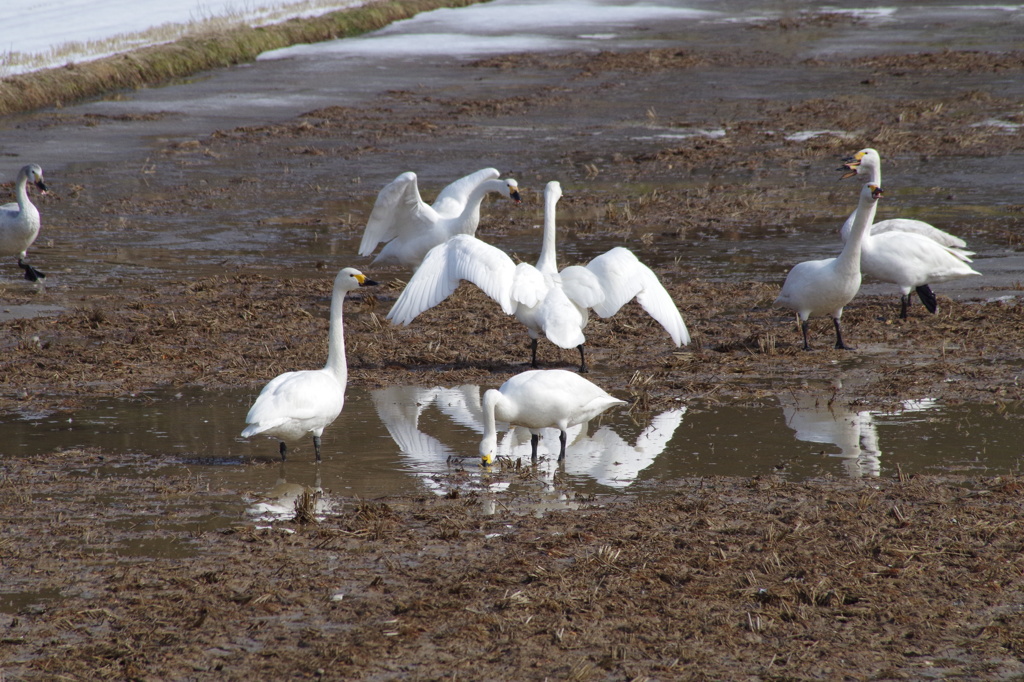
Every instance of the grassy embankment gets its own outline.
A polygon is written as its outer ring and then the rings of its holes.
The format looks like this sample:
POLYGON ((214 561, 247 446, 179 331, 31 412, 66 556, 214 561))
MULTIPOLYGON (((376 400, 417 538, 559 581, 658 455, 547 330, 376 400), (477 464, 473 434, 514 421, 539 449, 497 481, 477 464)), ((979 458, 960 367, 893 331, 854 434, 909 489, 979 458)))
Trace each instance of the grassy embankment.
POLYGON ((418 13, 444 7, 460 7, 474 4, 481 0, 393 0, 371 3, 361 7, 331 13, 315 18, 295 19, 279 24, 256 28, 243 27, 186 37, 172 43, 144 48, 81 64, 75 64, 0 79, 0 115, 66 105, 84 99, 127 88, 137 88, 191 75, 204 70, 252 61, 262 52, 301 43, 310 43, 357 35, 382 28, 392 22, 411 17, 418 13))

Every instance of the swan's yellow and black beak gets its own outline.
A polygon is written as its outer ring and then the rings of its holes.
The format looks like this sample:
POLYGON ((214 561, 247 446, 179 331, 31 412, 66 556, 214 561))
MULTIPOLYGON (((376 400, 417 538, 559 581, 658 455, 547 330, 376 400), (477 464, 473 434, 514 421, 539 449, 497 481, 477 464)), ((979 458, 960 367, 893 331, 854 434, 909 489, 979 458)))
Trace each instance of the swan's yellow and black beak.
POLYGON ((872 198, 877 199, 883 196, 884 193, 882 188, 877 185, 871 185, 872 191, 872 198))
POLYGON ((352 276, 358 281, 359 286, 375 286, 379 284, 377 282, 369 279, 364 275, 360 273, 352 276))
POLYGON ((510 183, 508 185, 509 195, 512 200, 517 204, 521 203, 521 196, 518 190, 518 186, 514 184, 510 183))
POLYGON ((494 460, 493 453, 488 453, 481 456, 481 462, 483 466, 488 466, 492 464, 494 460))
POLYGON ((860 166, 864 155, 862 151, 860 151, 850 157, 843 159, 843 165, 836 170, 847 171, 841 177, 842 180, 857 175, 859 166, 860 166))

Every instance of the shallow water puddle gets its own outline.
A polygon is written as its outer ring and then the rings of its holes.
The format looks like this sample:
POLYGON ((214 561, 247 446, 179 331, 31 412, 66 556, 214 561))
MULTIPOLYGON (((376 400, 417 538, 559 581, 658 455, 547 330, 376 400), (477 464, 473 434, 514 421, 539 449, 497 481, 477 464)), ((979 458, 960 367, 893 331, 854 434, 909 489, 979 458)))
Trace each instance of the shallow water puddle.
POLYGON ((991 474, 1018 471, 1024 449, 1018 439, 1022 408, 984 405, 938 405, 923 397, 887 414, 843 406, 828 389, 780 392, 773 405, 755 406, 689 401, 657 414, 630 414, 627 409, 612 410, 586 428, 571 429, 565 462, 556 463, 557 431, 544 433, 537 468, 529 468, 529 435, 518 430, 502 434, 499 447, 507 465, 482 472, 476 453, 482 430, 478 386, 425 388, 400 386, 370 391, 350 389, 344 413, 324 434, 322 466, 314 466, 311 441, 292 444, 287 463, 279 464, 276 441, 268 438, 240 439, 239 434, 254 391, 146 393, 129 400, 100 401, 72 416, 59 414, 8 420, 0 425, 0 439, 5 457, 24 456, 86 446, 115 453, 139 453, 202 473, 215 485, 260 493, 285 502, 305 488, 319 488, 346 499, 433 492, 446 495, 453 486, 482 490, 498 490, 517 485, 511 462, 521 461, 541 490, 558 486, 583 494, 641 491, 674 478, 719 475, 751 476, 777 474, 792 479, 823 477, 866 477, 904 473, 969 472, 991 474))

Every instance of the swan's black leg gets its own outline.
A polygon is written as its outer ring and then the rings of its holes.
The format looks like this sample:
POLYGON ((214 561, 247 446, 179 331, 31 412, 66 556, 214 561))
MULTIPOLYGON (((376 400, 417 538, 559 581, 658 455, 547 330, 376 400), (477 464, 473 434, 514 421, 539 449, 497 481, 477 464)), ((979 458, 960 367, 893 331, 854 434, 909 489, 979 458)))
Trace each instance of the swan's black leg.
POLYGON ((566 451, 566 447, 567 435, 565 431, 560 431, 560 437, 559 435, 560 445, 560 453, 558 458, 558 462, 564 460, 566 451))
POLYGON ((540 438, 539 434, 531 434, 531 462, 536 463, 538 455, 538 446, 540 438))
POLYGON ((533 368, 537 368, 537 353, 538 339, 534 338, 531 341, 532 358, 531 365, 533 368))
POLYGON ((900 319, 907 319, 908 313, 908 309, 910 302, 910 298, 909 294, 907 295, 901 295, 901 306, 900 319))
POLYGON ((937 311, 937 299, 934 293, 927 284, 915 288, 922 303, 930 313, 935 314, 937 311))
POLYGON ((588 373, 588 369, 586 363, 584 353, 584 344, 579 344, 578 349, 580 354, 581 362, 579 370, 579 373, 588 373))
POLYGON ((854 348, 846 345, 843 341, 841 333, 841 329, 840 320, 837 318, 833 318, 833 321, 836 333, 836 343, 835 348, 838 349, 850 350, 854 350, 854 348))
POLYGON ((318 463, 321 462, 321 437, 314 435, 313 440, 315 451, 316 462, 318 463))
POLYGON ((809 322, 810 321, 806 320, 801 321, 801 326, 803 337, 803 350, 807 351, 811 350, 808 340, 808 332, 809 322))
POLYGON ((19 267, 24 270, 24 278, 31 282, 35 282, 40 279, 44 279, 46 275, 29 264, 23 262, 23 260, 19 258, 18 263, 19 267))
POLYGON ((287 449, 286 443, 282 441, 279 444, 279 450, 281 457, 282 462, 286 461, 287 449))

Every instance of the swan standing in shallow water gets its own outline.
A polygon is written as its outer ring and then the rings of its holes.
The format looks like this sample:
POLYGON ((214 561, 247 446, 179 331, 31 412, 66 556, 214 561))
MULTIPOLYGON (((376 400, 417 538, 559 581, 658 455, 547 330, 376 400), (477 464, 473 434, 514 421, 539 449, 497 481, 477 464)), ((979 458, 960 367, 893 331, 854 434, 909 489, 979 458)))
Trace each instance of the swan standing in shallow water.
POLYGON ((34 282, 46 276, 24 261, 27 250, 37 238, 40 226, 40 216, 38 210, 29 199, 27 191, 27 183, 31 182, 44 194, 47 189, 44 183, 42 169, 36 164, 30 164, 21 168, 17 175, 15 192, 17 201, 0 206, 0 255, 6 256, 17 255, 18 264, 24 271, 25 280, 34 282))
POLYGON ((789 272, 774 305, 789 308, 796 312, 801 322, 804 350, 810 350, 808 339, 808 317, 827 314, 832 317, 835 329, 837 349, 852 349, 843 343, 840 321, 844 306, 854 298, 860 288, 861 280, 860 259, 864 236, 874 217, 877 206, 877 200, 882 194, 881 188, 869 182, 862 190, 850 237, 838 257, 797 263, 789 272))
POLYGON ((312 433, 317 463, 321 461, 321 436, 324 429, 334 421, 341 412, 344 404, 348 372, 345 351, 343 321, 343 302, 347 292, 376 284, 354 268, 345 268, 339 272, 334 283, 331 305, 328 358, 324 369, 289 372, 277 376, 264 387, 246 416, 247 426, 240 435, 246 437, 262 434, 279 439, 282 462, 287 457, 286 441, 298 440, 312 433))
POLYGON ((496 419, 531 431, 531 459, 536 462, 540 430, 544 428, 557 428, 560 432, 560 452, 558 460, 564 460, 568 428, 587 422, 611 407, 625 402, 610 395, 596 385, 575 373, 565 370, 530 370, 512 377, 499 388, 486 391, 482 398, 484 434, 480 444, 480 453, 483 464, 492 464, 497 446, 496 419))
POLYGON ((416 173, 404 172, 380 191, 367 223, 359 248, 359 256, 369 256, 380 242, 387 242, 374 260, 373 264, 393 262, 411 266, 419 265, 429 250, 458 234, 474 235, 479 224, 481 202, 488 192, 497 192, 519 203, 518 183, 513 179, 500 179, 500 174, 495 168, 485 168, 455 181, 442 190, 431 206, 423 201, 419 193, 416 173))
POLYGON ((552 181, 545 188, 544 232, 542 249, 535 267, 524 262, 516 265, 506 253, 469 235, 459 235, 430 251, 403 291, 388 315, 389 320, 406 326, 421 313, 433 307, 453 293, 462 279, 469 280, 499 304, 507 314, 514 314, 527 328, 532 341, 532 366, 536 367, 537 343, 541 333, 560 348, 580 350, 580 371, 586 373, 583 329, 587 322, 590 308, 602 317, 611 317, 626 303, 635 298, 651 316, 663 326, 677 346, 690 343, 690 336, 676 305, 655 274, 627 249, 619 246, 595 258, 586 266, 570 266, 559 272, 556 263, 556 230, 555 207, 561 195, 560 183, 552 181))
MULTIPOLYGON (((980 274, 969 266, 973 252, 964 250, 966 243, 960 238, 945 232, 923 221, 907 219, 891 219, 874 223, 866 234, 863 246, 861 266, 863 274, 898 285, 901 292, 901 318, 906 319, 911 290, 915 290, 928 311, 934 314, 937 310, 937 299, 929 285, 980 274)), ((841 170, 847 170, 843 178, 864 174, 868 181, 877 185, 881 184, 880 156, 876 150, 866 147, 846 160, 841 170)), ((848 218, 841 231, 841 237, 846 240, 857 211, 848 218)))

